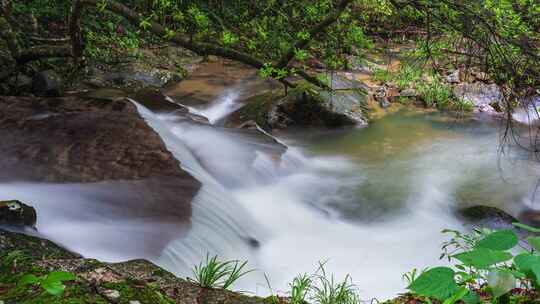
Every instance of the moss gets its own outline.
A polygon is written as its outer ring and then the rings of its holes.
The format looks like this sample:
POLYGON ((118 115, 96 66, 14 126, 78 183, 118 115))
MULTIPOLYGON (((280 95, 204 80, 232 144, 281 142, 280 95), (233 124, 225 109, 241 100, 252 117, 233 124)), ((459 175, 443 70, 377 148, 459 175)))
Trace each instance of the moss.
POLYGON ((168 304, 175 303, 174 301, 162 294, 162 292, 155 286, 134 280, 125 280, 127 281, 116 283, 105 283, 102 287, 112 290, 120 291, 120 298, 118 303, 123 304, 129 304, 129 301, 137 300, 142 304, 168 304))
POLYGON ((63 259, 78 258, 79 256, 64 249, 47 240, 40 239, 35 237, 0 230, 0 250, 11 251, 18 250, 22 251, 31 258, 39 260, 46 259, 63 259))
POLYGON ((267 92, 262 94, 251 97, 246 100, 246 105, 239 110, 240 120, 244 122, 250 120, 254 121, 262 128, 267 130, 271 128, 268 124, 268 119, 267 114, 275 101, 283 97, 278 94, 274 92, 267 92))

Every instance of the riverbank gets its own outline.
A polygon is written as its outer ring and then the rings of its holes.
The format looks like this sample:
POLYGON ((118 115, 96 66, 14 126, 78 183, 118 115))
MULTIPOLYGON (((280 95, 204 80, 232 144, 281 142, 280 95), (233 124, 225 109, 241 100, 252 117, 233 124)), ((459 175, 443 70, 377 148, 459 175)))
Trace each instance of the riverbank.
POLYGON ((177 278, 167 271, 145 260, 134 260, 121 263, 106 263, 92 259, 86 259, 47 240, 35 237, 0 229, 0 302, 5 304, 48 303, 79 303, 166 304, 174 303, 181 304, 244 304, 267 303, 263 298, 251 297, 224 290, 204 289, 184 279, 177 278), (55 271, 62 271, 74 274, 76 279, 66 283, 66 288, 62 296, 57 297, 44 292, 38 287, 22 287, 18 284, 25 275, 32 274, 38 276, 46 275, 55 271))

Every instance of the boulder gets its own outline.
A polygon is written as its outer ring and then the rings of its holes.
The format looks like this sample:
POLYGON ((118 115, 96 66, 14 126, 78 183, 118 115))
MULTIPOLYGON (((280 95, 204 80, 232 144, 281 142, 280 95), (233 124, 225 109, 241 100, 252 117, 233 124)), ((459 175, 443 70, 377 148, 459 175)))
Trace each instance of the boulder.
POLYGON ((453 92, 455 96, 471 103, 472 103, 477 110, 481 107, 488 105, 502 105, 503 101, 503 96, 502 92, 499 87, 495 84, 486 84, 482 82, 477 82, 473 83, 461 83, 453 87, 453 92))
POLYGON ((0 182, 22 181, 56 183, 78 183, 78 193, 94 193, 95 208, 109 210, 102 218, 109 221, 143 221, 171 226, 167 231, 161 231, 157 225, 145 225, 136 231, 117 233, 118 239, 107 246, 120 250, 127 250, 135 247, 145 256, 156 257, 170 241, 185 229, 191 219, 191 201, 200 188, 200 183, 181 168, 179 161, 170 152, 161 138, 144 120, 133 103, 125 99, 117 99, 113 101, 73 96, 58 98, 0 97, 0 182))
POLYGON ((181 81, 202 61, 201 57, 185 49, 174 46, 165 47, 142 49, 137 50, 139 56, 134 57, 127 53, 122 62, 114 62, 110 64, 99 62, 90 62, 83 73, 71 81, 72 87, 78 89, 85 88, 89 89, 108 88, 122 89, 131 92, 148 86, 159 87, 176 83, 181 81))
POLYGON ((413 98, 418 96, 418 94, 415 89, 409 88, 401 91, 399 95, 402 97, 404 97, 413 98))
POLYGON ((35 74, 32 80, 32 91, 36 96, 40 96, 53 97, 61 96, 63 92, 63 81, 61 77, 55 72, 51 70, 47 70, 35 74))
POLYGON ((37 219, 36 212, 34 208, 16 200, 11 200, 7 201, 0 201, 0 225, 5 225, 24 226, 35 227, 37 219))
POLYGON ((284 96, 276 91, 268 92, 251 97, 245 101, 246 105, 229 116, 225 123, 226 127, 237 127, 248 121, 253 121, 264 130, 279 129, 295 126, 307 126, 331 128, 345 126, 367 126, 367 94, 362 90, 337 90, 332 92, 318 91, 309 88, 305 90, 299 89, 290 90, 288 95, 284 96))
POLYGON ((356 80, 356 74, 351 72, 338 72, 333 74, 327 75, 327 78, 331 84, 330 83, 330 87, 334 90, 362 90, 366 91, 370 89, 367 85, 360 81, 356 80))
POLYGON ((513 222, 518 222, 518 219, 504 211, 498 208, 490 206, 477 205, 469 207, 461 208, 457 210, 457 215, 462 218, 468 221, 481 226, 492 228, 511 227, 513 222))
POLYGON ((367 106, 367 98, 365 93, 359 90, 341 90, 332 92, 323 91, 317 92, 303 92, 290 94, 274 103, 267 114, 267 123, 270 128, 285 128, 291 126, 311 126, 326 127, 330 128, 351 125, 367 125, 367 119, 365 114, 365 110, 367 106))
POLYGON ((450 83, 451 84, 455 84, 460 83, 460 71, 461 70, 457 69, 446 77, 446 82, 450 83))
POLYGON ((146 87, 139 90, 135 93, 130 96, 134 100, 149 109, 156 112, 171 112, 175 111, 177 112, 188 113, 189 111, 187 108, 176 102, 176 101, 162 93, 160 89, 156 87, 146 87))

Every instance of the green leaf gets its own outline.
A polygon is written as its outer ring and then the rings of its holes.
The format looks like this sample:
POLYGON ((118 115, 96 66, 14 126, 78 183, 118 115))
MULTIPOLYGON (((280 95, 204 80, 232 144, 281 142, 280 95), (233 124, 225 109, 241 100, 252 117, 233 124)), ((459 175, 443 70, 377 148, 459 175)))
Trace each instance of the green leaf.
POLYGON ((531 237, 527 238, 528 243, 538 252, 540 252, 540 237, 531 237))
POLYGON ((55 296, 61 296, 65 290, 65 286, 59 281, 44 280, 41 284, 42 288, 48 293, 55 296))
POLYGON ((531 266, 531 271, 534 276, 534 278, 537 283, 540 282, 540 264, 535 264, 531 266))
POLYGON ((518 243, 519 239, 515 233, 511 230, 499 230, 491 233, 476 243, 475 248, 485 248, 495 250, 508 250, 514 248, 518 243))
POLYGON ((471 251, 465 252, 452 256, 457 259, 466 265, 474 267, 480 269, 486 269, 495 264, 509 260, 512 258, 512 254, 502 251, 493 250, 485 248, 479 248, 471 251))
POLYGON ((528 225, 516 222, 514 223, 512 223, 512 225, 518 228, 520 228, 529 231, 529 232, 540 233, 540 228, 536 228, 528 225))
POLYGON ((26 274, 28 275, 24 275, 20 280, 19 279, 18 286, 25 286, 35 284, 39 282, 39 278, 36 276, 32 274, 26 274))
POLYGON ((468 289, 464 287, 460 287, 452 296, 444 301, 443 304, 453 304, 460 300, 467 295, 469 291, 468 289))
POLYGON ((47 281, 56 281, 60 282, 65 281, 69 281, 76 280, 76 276, 70 272, 56 271, 48 274, 45 279, 47 281))
POLYGON ((480 298, 476 292, 470 291, 461 299, 463 300, 465 304, 476 304, 480 302, 480 298))
POLYGON ((528 253, 523 253, 514 257, 514 263, 517 269, 521 272, 526 274, 530 272, 532 268, 533 265, 540 264, 540 256, 535 255, 528 253))
POLYGON ((488 275, 488 286, 490 286, 492 290, 493 296, 497 298, 507 293, 511 290, 516 287, 516 281, 514 276, 512 272, 499 269, 491 269, 488 275))
POLYGON ((454 272, 451 268, 445 267, 435 267, 423 273, 407 287, 408 289, 417 294, 422 296, 433 297, 442 301, 446 300, 458 291, 458 286, 454 279, 454 272))

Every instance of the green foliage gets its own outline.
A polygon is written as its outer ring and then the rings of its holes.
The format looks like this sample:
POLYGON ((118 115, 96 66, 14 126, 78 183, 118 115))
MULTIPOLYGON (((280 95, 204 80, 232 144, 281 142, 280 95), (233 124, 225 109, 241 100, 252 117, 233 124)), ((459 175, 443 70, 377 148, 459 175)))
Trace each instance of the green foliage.
MULTIPOLYGON (((540 257, 536 248, 537 237, 528 237, 528 244, 531 251, 513 255, 519 242, 518 236, 511 230, 504 230, 492 231, 484 229, 476 230, 469 234, 451 230, 443 231, 452 234, 452 238, 443 244, 443 254, 441 258, 448 257, 450 261, 458 261, 453 267, 437 267, 424 271, 416 279, 414 275, 408 288, 413 294, 439 300, 444 304, 453 303, 462 300, 466 303, 479 303, 478 293, 487 294, 494 304, 503 299, 519 301, 519 297, 510 293, 518 286, 528 289, 527 293, 534 294, 538 292, 540 277, 540 257)), ((521 224, 515 224, 519 227, 528 227, 521 224)))
MULTIPOLYGON (((382 69, 376 69, 373 74, 373 78, 378 81, 386 83, 393 82, 401 91, 410 88, 415 88, 419 98, 424 102, 426 107, 436 106, 442 110, 447 109, 464 112, 469 112, 473 110, 473 104, 455 96, 452 91, 450 85, 443 81, 440 76, 430 72, 426 73, 422 68, 411 64, 403 64, 397 72, 392 72, 382 69)), ((407 99, 399 100, 403 103, 407 103, 411 100, 407 99)))
POLYGON ((415 293, 423 296, 432 297, 437 299, 443 301, 452 296, 459 288, 454 279, 455 271, 447 267, 435 267, 424 272, 408 286, 408 289, 415 293))
POLYGON ((208 254, 206 260, 197 265, 193 269, 194 279, 190 279, 203 288, 219 288, 228 289, 240 278, 250 272, 252 270, 242 271, 248 262, 241 262, 236 260, 230 261, 219 261, 217 256, 210 257, 208 254))
POLYGON ((313 277, 307 274, 296 276, 293 280, 289 285, 290 288, 291 304, 304 304, 309 291, 313 282, 313 277))
POLYGON ((266 63, 260 68, 258 73, 259 77, 263 78, 267 78, 271 77, 277 80, 283 79, 288 76, 294 73, 294 70, 286 68, 276 68, 270 63, 266 63))
POLYGON ((26 275, 21 278, 18 284, 20 287, 24 287, 30 285, 40 286, 43 289, 49 294, 55 296, 61 296, 64 292, 66 286, 62 282, 68 281, 72 281, 76 279, 76 276, 72 273, 60 271, 55 271, 39 277, 35 275, 31 274, 26 275))
POLYGON ((488 235, 476 243, 475 248, 484 248, 494 250, 508 250, 513 248, 517 245, 519 240, 516 234, 511 230, 499 230, 488 235))

